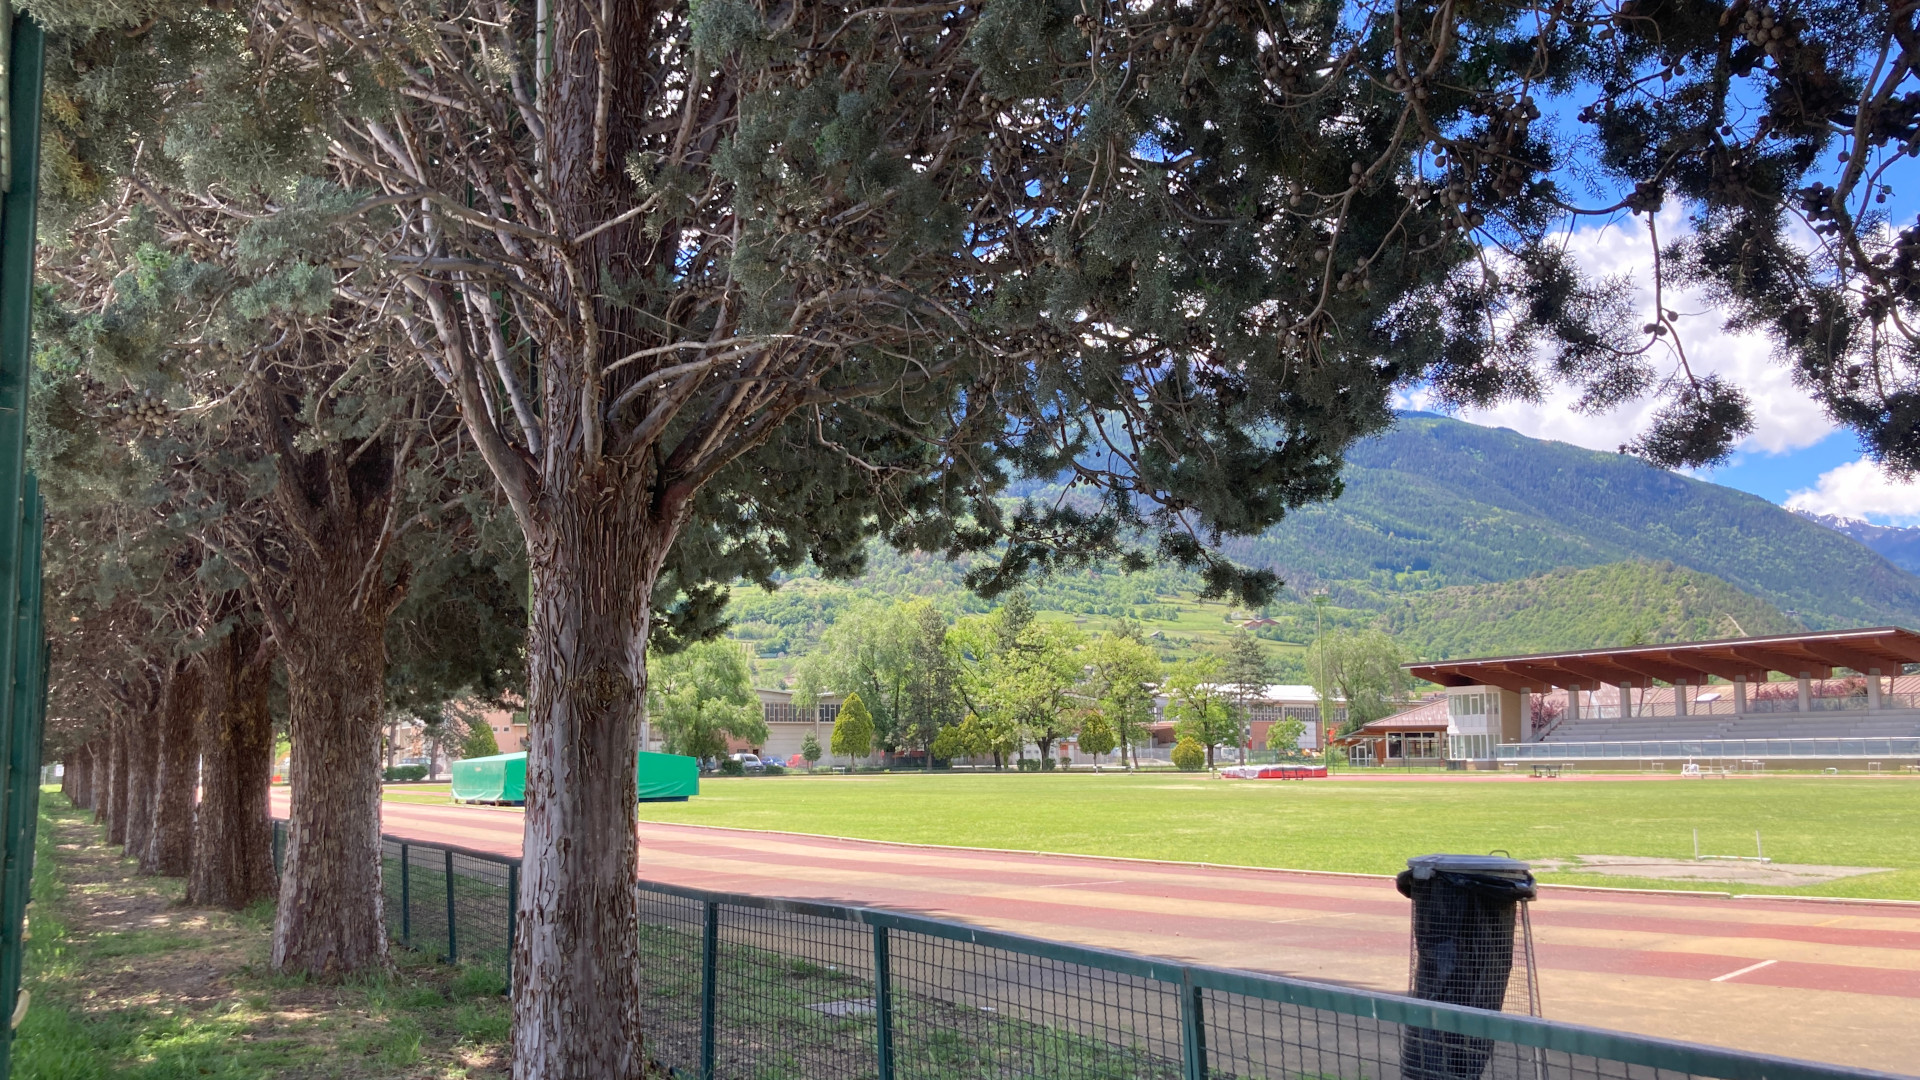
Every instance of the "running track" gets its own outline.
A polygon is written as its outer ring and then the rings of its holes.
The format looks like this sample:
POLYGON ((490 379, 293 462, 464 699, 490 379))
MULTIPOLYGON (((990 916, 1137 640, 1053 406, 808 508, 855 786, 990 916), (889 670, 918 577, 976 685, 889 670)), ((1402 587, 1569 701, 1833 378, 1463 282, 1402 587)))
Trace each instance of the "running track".
MULTIPOLYGON (((903 845, 793 834, 641 823, 641 877, 706 889, 882 906, 1047 938, 1392 991, 1405 991, 1409 911, 1390 879, 903 845)), ((1914 1072, 1920 1041, 1920 905, 1820 903, 1548 888, 1532 911, 1547 1016, 1656 1035, 1899 1072, 1914 1072)), ((512 855, 521 851, 521 816, 514 810, 386 803, 383 827, 388 834, 512 855)), ((274 811, 284 815, 285 788, 274 789, 274 811)))

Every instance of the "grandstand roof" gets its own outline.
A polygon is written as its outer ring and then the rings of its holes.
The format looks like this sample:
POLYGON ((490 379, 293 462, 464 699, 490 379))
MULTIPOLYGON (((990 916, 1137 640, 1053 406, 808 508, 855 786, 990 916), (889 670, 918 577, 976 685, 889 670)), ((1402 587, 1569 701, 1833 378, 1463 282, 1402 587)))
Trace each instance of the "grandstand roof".
POLYGON ((1883 675, 1899 675, 1905 664, 1920 663, 1920 633, 1896 627, 1873 628, 1452 661, 1405 665, 1412 675, 1449 687, 1487 685, 1515 691, 1629 682, 1643 687, 1648 681, 1702 683, 1710 676, 1765 681, 1768 671, 1830 679, 1836 666, 1864 674, 1876 669, 1883 675))

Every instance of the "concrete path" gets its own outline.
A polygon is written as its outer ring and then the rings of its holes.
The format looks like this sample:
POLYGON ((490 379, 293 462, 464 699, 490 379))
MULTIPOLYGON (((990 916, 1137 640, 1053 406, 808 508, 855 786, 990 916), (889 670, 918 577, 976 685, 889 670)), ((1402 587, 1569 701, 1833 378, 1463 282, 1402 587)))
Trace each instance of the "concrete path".
MULTIPOLYGON (((1397 992, 1407 988, 1408 906, 1387 878, 913 846, 781 833, 641 823, 642 878, 716 890, 882 906, 1046 938, 1397 992)), ((1532 910, 1546 1016, 1610 1028, 1897 1072, 1914 1073, 1920 1046, 1920 906, 1713 897, 1548 887, 1532 910)), ((389 803, 383 808, 386 833, 512 855, 521 849, 521 817, 517 810, 389 803)), ((284 813, 284 789, 275 789, 275 812, 284 813)))

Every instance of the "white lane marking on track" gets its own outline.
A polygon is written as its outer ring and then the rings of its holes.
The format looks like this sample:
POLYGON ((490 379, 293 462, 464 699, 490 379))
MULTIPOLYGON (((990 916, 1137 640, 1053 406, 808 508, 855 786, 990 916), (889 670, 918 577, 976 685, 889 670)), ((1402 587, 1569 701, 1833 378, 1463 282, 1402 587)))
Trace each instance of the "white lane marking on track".
POLYGON ((1086 887, 1090 886, 1125 883, 1123 879, 1100 881, 1059 883, 1035 886, 1037 888, 1086 887))
POLYGON ((1739 976, 1751 973, 1775 964, 1779 961, 1770 959, 1756 963, 1711 979, 1710 981, 1716 983, 1728 981, 1739 976))

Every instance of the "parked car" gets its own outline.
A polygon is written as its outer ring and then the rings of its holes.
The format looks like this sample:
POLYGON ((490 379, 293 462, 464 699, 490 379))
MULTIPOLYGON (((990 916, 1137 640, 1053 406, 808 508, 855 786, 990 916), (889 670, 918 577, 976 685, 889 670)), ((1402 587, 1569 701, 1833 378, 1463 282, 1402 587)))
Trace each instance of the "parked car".
POLYGON ((763 771, 764 767, 759 757, 755 754, 742 752, 732 754, 731 759, 740 762, 745 769, 750 773, 763 771))

